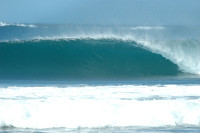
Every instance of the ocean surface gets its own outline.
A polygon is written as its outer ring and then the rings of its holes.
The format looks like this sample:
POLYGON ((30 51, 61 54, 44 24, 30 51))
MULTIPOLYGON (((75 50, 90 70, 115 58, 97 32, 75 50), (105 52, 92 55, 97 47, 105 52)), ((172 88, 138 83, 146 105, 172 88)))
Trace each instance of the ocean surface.
POLYGON ((25 132, 36 133, 71 132, 91 132, 134 133, 200 133, 200 127, 200 26, 151 26, 129 25, 109 25, 105 26, 101 25, 43 24, 17 24, 0 22, 0 132, 5 133, 18 133, 25 132))

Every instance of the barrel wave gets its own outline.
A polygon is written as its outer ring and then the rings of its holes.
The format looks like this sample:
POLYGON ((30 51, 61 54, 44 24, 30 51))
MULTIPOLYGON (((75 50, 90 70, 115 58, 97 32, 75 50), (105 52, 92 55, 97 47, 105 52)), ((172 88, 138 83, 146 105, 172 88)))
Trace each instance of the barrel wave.
POLYGON ((33 79, 38 80, 42 79, 46 80, 79 79, 92 79, 96 80, 102 79, 109 80, 126 79, 124 80, 131 79, 149 77, 176 76, 182 73, 178 68, 178 66, 167 59, 158 54, 153 53, 145 49, 140 46, 134 41, 126 41, 114 39, 85 39, 68 39, 38 40, 20 41, 0 42, 0 79, 18 79, 22 80, 27 79, 33 79))

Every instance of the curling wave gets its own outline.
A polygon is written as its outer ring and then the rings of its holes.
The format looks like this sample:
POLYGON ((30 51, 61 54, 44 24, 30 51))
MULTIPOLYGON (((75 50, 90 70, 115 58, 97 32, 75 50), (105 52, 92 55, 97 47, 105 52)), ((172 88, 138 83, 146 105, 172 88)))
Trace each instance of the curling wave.
POLYGON ((154 77, 177 76, 183 73, 180 68, 181 63, 177 65, 175 59, 168 60, 167 57, 168 57, 164 50, 163 55, 166 55, 166 59, 158 53, 162 50, 151 47, 144 43, 138 43, 134 41, 127 41, 116 39, 103 39, 82 38, 78 39, 62 39, 40 40, 21 41, 1 42, 0 45, 0 78, 3 79, 68 79, 131 79, 143 77, 154 77))

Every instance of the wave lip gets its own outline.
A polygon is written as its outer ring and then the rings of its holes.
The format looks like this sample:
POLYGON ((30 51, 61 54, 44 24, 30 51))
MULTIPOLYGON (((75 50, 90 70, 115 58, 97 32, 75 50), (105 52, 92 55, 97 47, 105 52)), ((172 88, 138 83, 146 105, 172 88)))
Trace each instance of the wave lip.
MULTIPOLYGON (((198 39, 182 39, 178 40, 176 39, 170 40, 172 39, 166 40, 159 40, 153 39, 146 37, 139 37, 129 34, 121 34, 123 35, 112 33, 97 33, 93 34, 89 33, 91 34, 83 34, 71 36, 63 36, 43 37, 37 37, 37 39, 42 40, 57 40, 61 39, 68 40, 98 40, 112 40, 117 42, 118 41, 122 41, 125 43, 129 43, 134 42, 138 43, 136 45, 154 53, 162 55, 163 57, 169 60, 175 64, 179 67, 181 71, 197 75, 200 75, 200 63, 199 59, 200 55, 199 53, 200 47, 200 40, 198 39)), ((138 27, 135 29, 139 28, 139 29, 144 27, 138 27)), ((146 27, 147 29, 152 27, 146 27)), ((159 26, 158 29, 160 28, 159 26)))
POLYGON ((0 22, 0 27, 9 26, 14 26, 21 27, 25 27, 36 28, 38 26, 31 24, 25 24, 15 23, 17 24, 10 23, 0 22))

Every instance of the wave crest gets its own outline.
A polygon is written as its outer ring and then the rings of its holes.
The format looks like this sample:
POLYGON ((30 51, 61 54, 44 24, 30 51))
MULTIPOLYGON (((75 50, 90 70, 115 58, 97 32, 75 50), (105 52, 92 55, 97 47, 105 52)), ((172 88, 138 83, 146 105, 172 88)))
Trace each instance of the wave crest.
POLYGON ((132 36, 133 35, 127 35, 107 34, 92 34, 94 35, 88 34, 82 34, 84 35, 71 36, 67 36, 41 37, 37 37, 37 39, 42 40, 60 40, 58 39, 70 40, 85 39, 89 40, 91 39, 100 40, 104 39, 119 40, 126 42, 137 42, 137 45, 143 47, 143 48, 152 52, 158 54, 162 55, 164 58, 168 59, 179 66, 180 70, 189 73, 200 75, 200 40, 195 39, 191 40, 181 39, 183 40, 158 40, 148 39, 148 37, 141 38, 132 36))
MULTIPOLYGON (((125 33, 117 33, 106 31, 104 32, 79 32, 78 34, 53 36, 48 36, 46 37, 42 36, 34 37, 36 41, 44 40, 42 41, 49 40, 53 41, 58 40, 56 41, 63 40, 69 41, 72 40, 104 40, 108 39, 114 41, 112 42, 123 41, 124 44, 132 42, 136 42, 137 44, 136 45, 154 53, 162 55, 165 58, 169 60, 178 66, 181 71, 188 73, 200 75, 200 45, 200 40, 196 39, 190 39, 170 40, 172 39, 166 40, 156 40, 151 38, 153 37, 143 36, 138 36, 133 34, 125 33)), ((154 28, 161 29, 166 27, 152 27, 154 28)), ((135 27, 140 29, 143 27, 135 27)), ((150 27, 146 27, 147 29, 150 27)))

